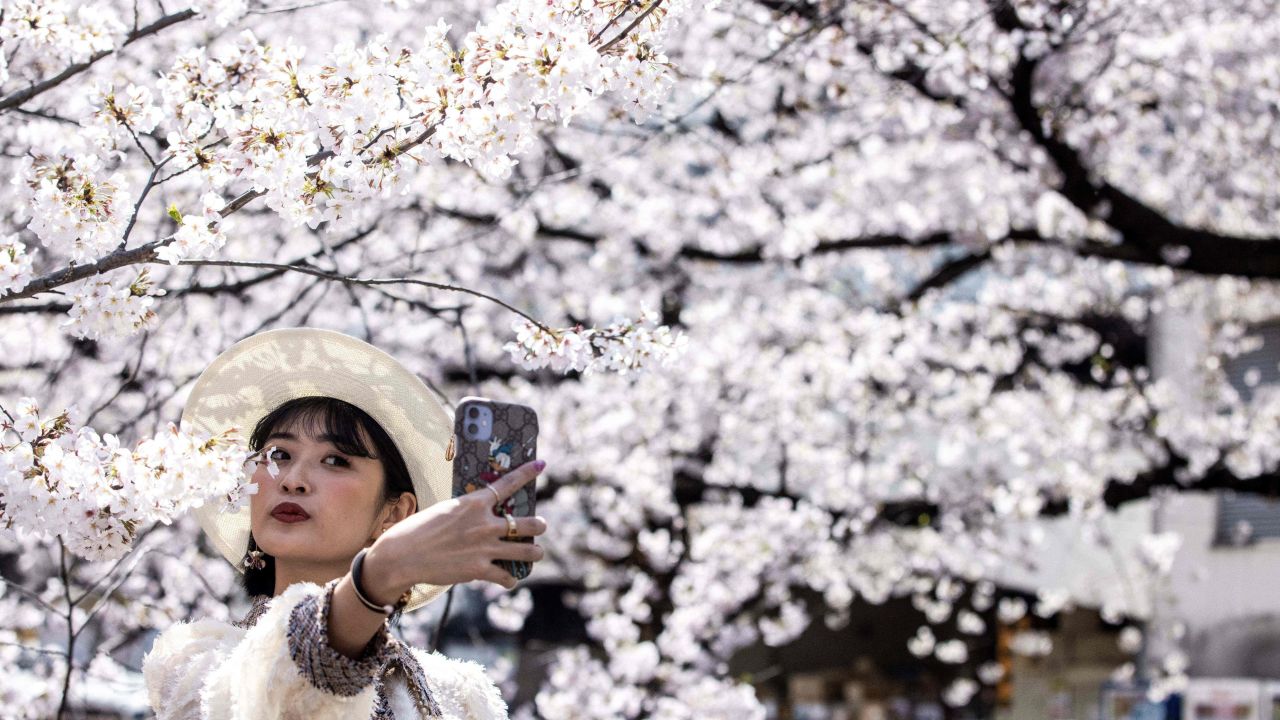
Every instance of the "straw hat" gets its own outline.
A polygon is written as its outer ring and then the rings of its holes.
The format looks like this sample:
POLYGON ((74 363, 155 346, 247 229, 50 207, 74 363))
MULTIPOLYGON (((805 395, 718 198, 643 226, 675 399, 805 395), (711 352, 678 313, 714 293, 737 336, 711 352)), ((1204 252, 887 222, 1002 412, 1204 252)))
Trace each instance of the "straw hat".
MULTIPOLYGON (((405 460, 420 510, 452 496, 452 464, 445 454, 452 435, 452 416, 420 379, 382 350, 339 332, 310 328, 288 328, 259 333, 237 343, 217 357, 195 382, 181 419, 201 432, 216 433, 235 427, 245 440, 258 421, 281 403, 306 396, 326 396, 345 401, 365 411, 386 430, 405 460)), ((250 514, 247 506, 233 513, 219 511, 218 503, 207 503, 195 512, 200 524, 220 553, 238 569, 247 549, 250 530, 250 514)), ((405 610, 413 610, 440 596, 449 586, 416 584, 405 610)))

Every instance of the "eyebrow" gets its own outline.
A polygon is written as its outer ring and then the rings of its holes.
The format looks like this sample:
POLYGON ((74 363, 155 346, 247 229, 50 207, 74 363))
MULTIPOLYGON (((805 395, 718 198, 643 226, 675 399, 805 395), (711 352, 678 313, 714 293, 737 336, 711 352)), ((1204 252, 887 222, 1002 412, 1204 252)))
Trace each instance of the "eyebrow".
MULTIPOLYGON (((266 439, 268 441, 275 439, 296 440, 299 438, 293 433, 284 431, 278 431, 270 434, 266 439)), ((337 451, 337 446, 335 442, 336 436, 327 433, 316 437, 318 441, 330 443, 337 451)), ((340 455, 349 453, 343 453, 339 450, 340 455)))

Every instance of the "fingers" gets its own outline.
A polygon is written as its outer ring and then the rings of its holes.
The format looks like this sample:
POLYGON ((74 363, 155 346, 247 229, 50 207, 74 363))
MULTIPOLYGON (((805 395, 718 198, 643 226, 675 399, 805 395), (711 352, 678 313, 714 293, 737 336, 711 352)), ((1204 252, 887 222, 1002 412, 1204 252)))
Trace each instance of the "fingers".
POLYGON ((542 516, 526 517, 513 517, 515 524, 515 536, 508 536, 508 524, 504 516, 493 516, 492 520, 485 520, 483 536, 503 539, 528 538, 544 534, 548 528, 546 520, 542 516))
MULTIPOLYGON (((522 487, 534 479, 545 468, 545 462, 540 459, 524 464, 509 472, 493 482, 489 486, 498 492, 499 502, 509 499, 522 487)), ((481 487, 474 493, 482 493, 486 496, 492 497, 492 493, 481 487)))
POLYGON ((477 579, 492 582, 501 585, 509 590, 514 588, 517 583, 516 578, 503 569, 491 564, 486 564, 486 566, 478 575, 477 579))
POLYGON ((544 534, 547 530, 548 526, 546 520, 540 516, 521 518, 516 519, 517 534, 522 537, 531 537, 544 534))
MULTIPOLYGON (((547 529, 547 522, 540 516, 524 517, 515 518, 516 536, 521 537, 531 537, 544 534, 547 529)), ((497 530, 496 536, 506 538, 508 525, 505 518, 501 518, 491 525, 497 530)))
POLYGON ((492 552, 494 559, 520 561, 532 563, 542 560, 546 553, 541 546, 530 543, 504 542, 492 552))

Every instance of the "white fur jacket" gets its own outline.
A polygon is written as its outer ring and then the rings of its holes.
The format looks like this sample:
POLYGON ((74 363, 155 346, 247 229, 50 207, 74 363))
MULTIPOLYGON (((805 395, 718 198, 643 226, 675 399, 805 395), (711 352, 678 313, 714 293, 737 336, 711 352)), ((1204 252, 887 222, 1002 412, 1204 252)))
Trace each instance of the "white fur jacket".
POLYGON ((482 666, 413 648, 392 637, 384 624, 358 661, 340 654, 327 643, 327 615, 334 582, 323 588, 311 583, 296 583, 274 598, 258 603, 242 624, 205 620, 171 626, 158 637, 142 666, 150 702, 158 720, 336 720, 340 719, 411 720, 436 717, 451 720, 508 720, 507 706, 482 666))

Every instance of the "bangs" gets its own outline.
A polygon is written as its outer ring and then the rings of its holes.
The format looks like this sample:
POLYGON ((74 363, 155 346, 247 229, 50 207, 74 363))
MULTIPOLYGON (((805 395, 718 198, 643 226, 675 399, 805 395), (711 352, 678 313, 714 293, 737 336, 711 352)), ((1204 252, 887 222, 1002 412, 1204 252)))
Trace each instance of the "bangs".
POLYGON ((291 428, 310 437, 332 444, 339 452, 348 455, 377 459, 370 447, 377 423, 356 406, 334 398, 324 397, 305 397, 286 402, 263 417, 256 425, 250 438, 250 446, 253 451, 261 451, 271 435, 291 428))

